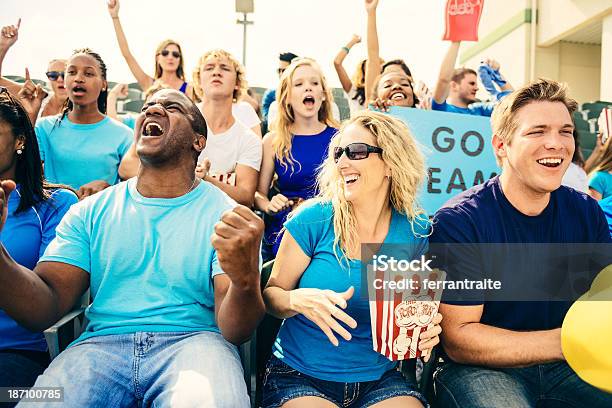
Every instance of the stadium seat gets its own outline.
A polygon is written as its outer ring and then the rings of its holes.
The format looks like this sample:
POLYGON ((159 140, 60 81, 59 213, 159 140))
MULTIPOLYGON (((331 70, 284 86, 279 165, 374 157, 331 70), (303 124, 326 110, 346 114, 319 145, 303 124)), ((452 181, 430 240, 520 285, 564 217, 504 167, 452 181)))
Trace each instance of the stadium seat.
POLYGON ((136 82, 128 84, 128 88, 130 89, 134 89, 138 90, 142 92, 143 91, 138 83, 139 82, 136 82))
POLYGON ((109 91, 113 89, 117 84, 117 82, 111 81, 107 81, 107 88, 109 91))
POLYGON ((339 97, 344 98, 344 90, 341 88, 332 88, 331 90, 335 100, 337 98, 339 97))
POLYGON ((141 109, 144 104, 144 100, 132 100, 128 101, 123 104, 123 110, 129 112, 140 113, 141 109))
POLYGON ((85 326, 86 320, 84 312, 90 302, 90 292, 88 289, 73 310, 68 313, 53 325, 43 332, 48 346, 49 355, 51 360, 57 357, 61 352, 67 348, 69 344, 78 338, 85 326))
POLYGON ((588 120, 589 119, 597 119, 599 116, 604 107, 612 105, 611 103, 607 102, 601 102, 600 101, 596 102, 584 103, 582 106, 582 110, 587 111, 588 120))
POLYGON ((137 89, 134 89, 128 88, 128 94, 127 99, 130 100, 139 100, 144 99, 143 96, 143 92, 137 89))
POLYGON ((339 106, 340 116, 341 121, 343 121, 350 118, 350 108, 347 106, 339 106))
POLYGON ((584 131, 589 132, 590 130, 590 126, 587 120, 585 120, 582 114, 583 113, 578 111, 573 113, 573 117, 576 128, 580 131, 584 131))
MULTIPOLYGON (((596 142, 597 134, 586 131, 581 131, 580 128, 578 132, 579 134, 579 141, 580 147, 584 150, 593 150, 596 144, 596 142)), ((585 158, 587 157, 589 156, 585 156, 585 158)))
POLYGON ((25 82, 25 78, 21 76, 15 75, 17 76, 9 75, 5 75, 7 76, 3 76, 7 79, 16 82, 21 83, 25 82))

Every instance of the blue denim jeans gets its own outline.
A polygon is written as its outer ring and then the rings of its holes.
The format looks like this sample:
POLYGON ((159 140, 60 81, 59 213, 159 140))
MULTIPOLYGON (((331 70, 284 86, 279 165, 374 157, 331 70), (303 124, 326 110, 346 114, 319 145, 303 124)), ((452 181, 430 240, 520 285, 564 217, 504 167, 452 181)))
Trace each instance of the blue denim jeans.
POLYGON ((17 406, 46 407, 102 407, 106 408, 123 407, 249 407, 250 405, 237 348, 225 340, 220 334, 212 332, 175 333, 155 332, 139 332, 131 334, 100 336, 87 339, 67 349, 57 357, 35 383, 35 387, 64 387, 64 403, 21 403, 17 406))
POLYGON ((379 380, 366 382, 344 383, 321 380, 302 373, 294 369, 273 355, 268 362, 263 381, 263 397, 262 408, 276 408, 293 399, 306 396, 313 396, 325 399, 340 407, 351 408, 358 408, 367 407, 394 397, 403 396, 410 396, 419 400, 424 407, 428 406, 427 402, 417 389, 416 384, 411 383, 404 378, 400 372, 394 369, 386 372, 379 380))
POLYGON ((435 374, 436 399, 439 407, 485 407, 490 408, 501 407, 505 408, 546 407, 582 407, 595 408, 612 407, 612 394, 605 393, 581 380, 565 361, 520 368, 509 368, 499 369, 470 366, 453 363, 448 363, 441 367, 435 374))

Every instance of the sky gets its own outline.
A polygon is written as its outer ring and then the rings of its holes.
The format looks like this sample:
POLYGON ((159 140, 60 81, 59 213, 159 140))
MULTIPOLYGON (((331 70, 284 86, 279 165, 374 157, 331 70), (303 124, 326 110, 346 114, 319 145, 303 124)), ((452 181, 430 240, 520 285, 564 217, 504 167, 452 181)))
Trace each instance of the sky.
MULTIPOLYGON (((336 88, 340 85, 333 66, 333 59, 340 48, 348 42, 354 33, 362 36, 365 43, 366 17, 363 0, 254 0, 254 13, 247 15, 254 24, 247 26, 247 46, 246 63, 247 77, 250 86, 275 87, 277 83, 276 67, 278 53, 285 51, 314 58, 319 62, 328 81, 336 88)), ((101 54, 108 68, 108 79, 117 82, 135 82, 119 50, 105 0, 0 0, 0 22, 2 26, 16 23, 20 16, 22 20, 18 42, 12 47, 3 64, 2 71, 4 75, 23 75, 27 65, 33 78, 45 79, 44 74, 48 61, 54 58, 67 58, 75 48, 88 47, 101 54)), ((120 17, 133 55, 147 73, 153 76, 155 48, 163 39, 172 38, 180 43, 185 57, 185 67, 189 80, 198 57, 211 48, 224 48, 242 61, 243 27, 235 21, 243 15, 235 13, 235 0, 120 0, 120 17)), ((441 39, 444 29, 443 8, 444 0, 379 0, 378 21, 381 57, 386 60, 397 58, 405 59, 415 77, 433 87, 447 45, 441 39)), ((367 53, 363 42, 354 47, 345 61, 345 68, 351 77, 357 64, 367 53)))

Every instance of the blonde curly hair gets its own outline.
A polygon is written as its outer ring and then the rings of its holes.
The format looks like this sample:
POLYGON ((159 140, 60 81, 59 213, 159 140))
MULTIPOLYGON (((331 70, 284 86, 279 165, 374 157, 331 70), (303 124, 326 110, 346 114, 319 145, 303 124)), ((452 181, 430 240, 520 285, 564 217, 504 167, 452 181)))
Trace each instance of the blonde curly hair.
POLYGON ((421 186, 426 178, 426 169, 424 157, 416 141, 408 127, 400 120, 388 115, 368 110, 364 110, 344 122, 337 134, 331 139, 328 156, 322 165, 318 176, 319 200, 331 202, 333 208, 334 242, 334 251, 338 259, 342 257, 347 258, 347 251, 357 248, 359 244, 356 221, 352 203, 346 200, 344 193, 344 182, 333 156, 334 147, 338 147, 343 133, 348 126, 355 124, 362 126, 372 134, 376 140, 378 146, 383 149, 381 157, 390 170, 390 183, 389 198, 392 208, 402 214, 406 215, 412 226, 413 233, 417 236, 423 236, 415 231, 415 223, 427 230, 430 224, 427 214, 420 206, 417 199, 421 186), (337 252, 338 248, 342 252, 340 257, 337 252))
POLYGON ((237 102, 241 97, 247 93, 248 85, 246 78, 246 73, 245 69, 239 61, 230 53, 222 49, 214 49, 203 54, 199 59, 193 72, 192 79, 193 77, 193 88, 196 95, 201 101, 205 95, 201 83, 200 72, 206 62, 210 58, 227 58, 236 71, 236 83, 237 89, 234 90, 233 95, 233 102, 237 102))

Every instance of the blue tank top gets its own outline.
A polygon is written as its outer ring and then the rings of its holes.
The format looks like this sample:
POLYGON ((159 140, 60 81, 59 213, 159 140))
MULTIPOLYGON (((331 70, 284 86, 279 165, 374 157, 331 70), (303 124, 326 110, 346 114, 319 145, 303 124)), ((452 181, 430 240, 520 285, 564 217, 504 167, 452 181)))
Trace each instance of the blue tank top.
MULTIPOLYGON (((294 198, 308 199, 313 197, 317 194, 316 185, 317 170, 325 159, 330 141, 337 129, 328 126, 320 133, 313 135, 293 135, 291 151, 294 161, 293 166, 283 165, 275 157, 275 172, 278 176, 277 183, 280 193, 290 199, 294 198)), ((279 233, 290 211, 288 210, 266 218, 266 225, 265 238, 267 243, 273 245, 273 254, 276 255, 280 241, 279 233)))

